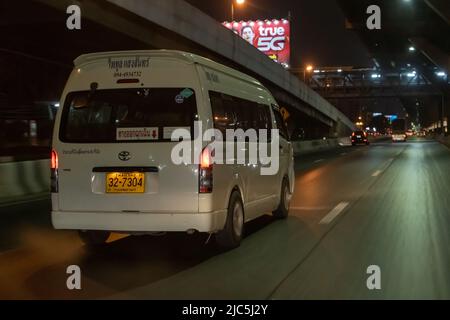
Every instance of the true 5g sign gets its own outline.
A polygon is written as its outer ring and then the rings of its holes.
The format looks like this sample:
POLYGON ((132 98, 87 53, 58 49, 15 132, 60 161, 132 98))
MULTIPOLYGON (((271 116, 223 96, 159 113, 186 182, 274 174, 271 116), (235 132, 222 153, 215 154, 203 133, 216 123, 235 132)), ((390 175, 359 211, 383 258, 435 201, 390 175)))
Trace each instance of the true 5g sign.
POLYGON ((224 26, 243 38, 246 41, 263 52, 272 59, 286 66, 289 66, 290 52, 290 24, 288 20, 284 19, 278 20, 274 19, 272 20, 242 21, 223 22, 224 26))
POLYGON ((257 47, 259 50, 264 52, 269 51, 280 51, 284 50, 286 41, 285 28, 281 26, 276 28, 276 26, 272 27, 265 28, 261 26, 258 30, 260 35, 258 39, 257 47))

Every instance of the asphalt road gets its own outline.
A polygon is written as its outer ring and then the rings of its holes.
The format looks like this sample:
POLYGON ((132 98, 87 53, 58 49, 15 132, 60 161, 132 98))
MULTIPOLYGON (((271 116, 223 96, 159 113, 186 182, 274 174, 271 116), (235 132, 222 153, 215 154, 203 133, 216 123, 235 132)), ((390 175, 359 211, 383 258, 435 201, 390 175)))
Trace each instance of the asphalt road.
POLYGON ((277 221, 265 216, 246 225, 246 236, 240 248, 223 253, 211 242, 205 245, 205 235, 168 234, 160 236, 112 237, 110 244, 99 250, 91 251, 82 245, 74 232, 51 230, 49 217, 50 203, 47 199, 0 207, 0 299, 57 299, 104 298, 171 299, 450 299, 450 150, 434 141, 419 140, 401 144, 375 143, 370 146, 352 147, 301 157, 296 160, 296 187, 289 218, 283 221, 277 221), (66 267, 75 264, 81 267, 82 274, 82 290, 68 290, 66 286, 66 267), (369 266, 378 266, 381 289, 368 290, 367 283, 369 266))

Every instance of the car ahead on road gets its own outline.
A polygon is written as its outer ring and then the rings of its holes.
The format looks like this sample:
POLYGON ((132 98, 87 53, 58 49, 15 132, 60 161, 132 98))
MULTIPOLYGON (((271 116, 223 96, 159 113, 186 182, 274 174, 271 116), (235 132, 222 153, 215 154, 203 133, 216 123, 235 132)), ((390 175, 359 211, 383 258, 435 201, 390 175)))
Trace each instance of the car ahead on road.
POLYGON ((165 50, 94 53, 80 56, 74 61, 75 66, 64 89, 54 129, 51 166, 52 178, 52 221, 54 228, 78 230, 85 243, 93 245, 105 243, 111 232, 134 234, 158 232, 201 232, 213 234, 220 245, 232 249, 240 244, 246 222, 268 213, 280 218, 287 218, 291 195, 294 190, 293 150, 278 105, 269 91, 254 78, 212 61, 189 53, 165 50), (262 169, 271 164, 237 163, 235 157, 220 164, 212 161, 218 151, 211 148, 210 141, 201 140, 195 149, 195 143, 203 131, 195 131, 199 122, 203 129, 216 129, 225 136, 225 129, 241 130, 254 129, 268 132, 269 140, 259 138, 258 142, 244 140, 244 149, 233 139, 225 141, 225 145, 237 152, 263 146, 270 151, 273 141, 280 141, 272 155, 279 160, 278 170, 271 174, 262 174, 262 169), (174 150, 182 142, 198 151, 181 163, 174 163, 174 150), (178 128, 189 135, 173 142, 172 133, 178 128))
POLYGON ((398 132, 394 132, 393 134, 392 132, 391 138, 393 143, 398 142, 406 142, 407 140, 407 134, 405 133, 398 132))
POLYGON ((417 136, 420 137, 426 137, 426 132, 424 131, 419 131, 418 133, 417 131, 417 136))
POLYGON ((362 131, 356 131, 352 133, 351 140, 352 145, 354 146, 358 144, 362 144, 369 145, 369 142, 368 137, 366 132, 362 131))

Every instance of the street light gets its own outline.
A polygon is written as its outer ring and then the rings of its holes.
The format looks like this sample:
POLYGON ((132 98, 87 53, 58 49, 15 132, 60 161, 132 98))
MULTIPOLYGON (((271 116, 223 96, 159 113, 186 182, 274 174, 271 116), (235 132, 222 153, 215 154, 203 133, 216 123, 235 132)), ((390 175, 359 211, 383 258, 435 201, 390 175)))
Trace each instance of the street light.
POLYGON ((303 69, 304 77, 304 82, 306 82, 306 72, 310 73, 311 72, 312 72, 314 68, 313 67, 312 65, 307 65, 305 69, 303 69))
POLYGON ((234 3, 236 2, 237 5, 243 5, 245 2, 245 0, 232 0, 231 3, 231 21, 234 21, 234 3))

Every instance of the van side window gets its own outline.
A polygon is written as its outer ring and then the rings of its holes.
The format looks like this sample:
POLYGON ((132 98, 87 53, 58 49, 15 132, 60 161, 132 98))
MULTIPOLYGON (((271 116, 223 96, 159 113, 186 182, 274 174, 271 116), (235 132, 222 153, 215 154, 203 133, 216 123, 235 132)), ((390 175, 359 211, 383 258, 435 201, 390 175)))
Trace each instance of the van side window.
POLYGON ((253 116, 252 112, 256 104, 250 101, 238 98, 233 98, 236 99, 238 103, 233 105, 235 115, 237 120, 237 124, 236 129, 241 129, 245 131, 252 128, 253 122, 253 116))
POLYGON ((270 107, 267 105, 262 104, 258 104, 258 109, 257 107, 258 113, 258 129, 268 130, 267 131, 267 141, 270 143, 271 139, 272 119, 270 111, 270 107))
POLYGON ((212 110, 214 124, 214 128, 219 129, 225 138, 226 129, 235 129, 235 117, 233 111, 233 104, 234 102, 231 96, 225 97, 220 93, 210 91, 209 93, 212 110))
POLYGON ((271 117, 270 112, 270 107, 266 105, 262 104, 258 104, 257 111, 257 115, 258 129, 264 129, 268 130, 272 129, 271 117))
POLYGON ((282 116, 279 110, 279 108, 273 105, 272 104, 272 109, 275 117, 276 125, 277 123, 277 128, 279 131, 280 136, 287 140, 289 140, 289 138, 288 131, 282 116))
POLYGON ((211 91, 209 92, 215 128, 220 130, 225 137, 226 129, 241 129, 245 131, 249 129, 255 129, 258 135, 259 133, 258 129, 269 129, 268 138, 270 141, 270 129, 272 128, 270 111, 270 107, 259 103, 221 93, 211 91))

